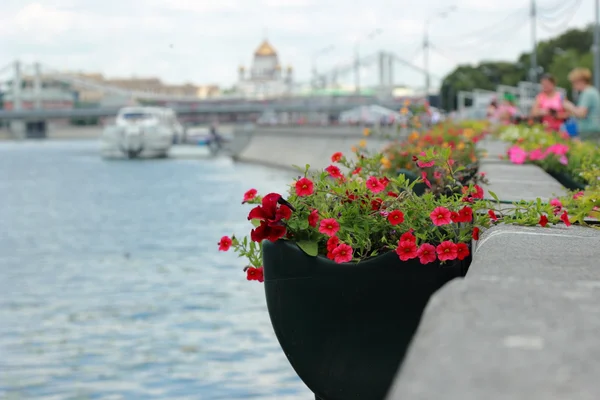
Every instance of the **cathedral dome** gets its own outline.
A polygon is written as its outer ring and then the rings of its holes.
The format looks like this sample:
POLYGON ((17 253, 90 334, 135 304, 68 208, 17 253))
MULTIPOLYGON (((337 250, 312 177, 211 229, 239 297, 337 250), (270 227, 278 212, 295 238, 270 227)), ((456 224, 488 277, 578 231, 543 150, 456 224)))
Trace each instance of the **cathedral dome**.
POLYGON ((273 47, 267 40, 264 40, 260 46, 257 49, 254 54, 256 56, 276 56, 277 54, 276 50, 273 47))

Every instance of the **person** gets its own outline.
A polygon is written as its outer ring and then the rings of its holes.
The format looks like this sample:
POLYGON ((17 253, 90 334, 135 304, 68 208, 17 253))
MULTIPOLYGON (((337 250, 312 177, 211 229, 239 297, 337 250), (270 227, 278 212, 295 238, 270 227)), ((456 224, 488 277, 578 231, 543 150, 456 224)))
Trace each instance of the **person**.
POLYGON ((507 124, 511 123, 512 119, 517 115, 517 109, 514 104, 515 102, 514 95, 509 93, 505 93, 503 101, 497 109, 495 119, 502 123, 507 124))
POLYGON ((217 132, 217 123, 213 122, 210 127, 209 130, 209 146, 210 144, 211 151, 216 152, 222 149, 222 139, 221 135, 217 132))
POLYGON ((556 83, 554 78, 551 74, 546 74, 541 77, 540 83, 542 87, 542 91, 537 96, 531 111, 531 116, 536 119, 539 119, 545 126, 554 131, 559 131, 563 123, 567 116, 567 114, 563 106, 563 97, 561 93, 556 90, 556 83))
POLYGON ((568 76, 573 88, 580 93, 579 94, 577 105, 567 100, 562 103, 566 111, 577 120, 577 132, 581 140, 588 140, 600 142, 600 94, 596 88, 591 85, 592 75, 589 69, 585 68, 575 68, 568 76))

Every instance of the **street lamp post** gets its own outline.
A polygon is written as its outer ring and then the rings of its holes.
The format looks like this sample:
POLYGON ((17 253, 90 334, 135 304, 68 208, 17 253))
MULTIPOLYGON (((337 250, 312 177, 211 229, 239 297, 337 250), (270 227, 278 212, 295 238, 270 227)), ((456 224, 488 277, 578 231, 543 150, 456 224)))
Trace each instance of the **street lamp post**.
MULTIPOLYGON (((354 56, 355 60, 354 64, 355 84, 355 90, 356 94, 360 94, 360 55, 359 53, 360 39, 355 42, 354 56)), ((367 40, 372 39, 383 32, 381 29, 377 29, 368 35, 362 40, 367 40)))
POLYGON ((325 47, 314 53, 311 61, 312 65, 313 83, 313 88, 316 88, 318 81, 319 77, 318 76, 316 64, 317 59, 321 56, 329 53, 335 49, 335 46, 331 45, 326 47, 325 47))
POLYGON ((437 13, 429 17, 425 20, 424 27, 424 37, 423 44, 424 58, 425 80, 425 92, 426 99, 428 99, 430 88, 429 58, 429 50, 430 46, 429 35, 429 24, 433 19, 438 18, 444 18, 448 16, 452 12, 456 10, 456 6, 453 5, 444 10, 437 13))

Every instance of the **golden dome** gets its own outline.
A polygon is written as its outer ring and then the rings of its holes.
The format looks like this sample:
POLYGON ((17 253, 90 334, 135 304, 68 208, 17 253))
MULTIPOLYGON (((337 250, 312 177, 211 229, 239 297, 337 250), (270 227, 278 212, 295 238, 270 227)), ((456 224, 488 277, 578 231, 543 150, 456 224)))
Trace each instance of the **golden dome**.
POLYGON ((267 40, 264 40, 263 42, 258 48, 255 52, 255 56, 276 56, 277 52, 267 40))

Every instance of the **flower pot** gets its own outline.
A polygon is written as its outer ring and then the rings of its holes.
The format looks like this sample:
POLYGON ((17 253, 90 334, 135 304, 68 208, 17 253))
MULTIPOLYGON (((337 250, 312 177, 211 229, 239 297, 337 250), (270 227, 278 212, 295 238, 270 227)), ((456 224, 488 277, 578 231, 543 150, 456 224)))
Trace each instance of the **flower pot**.
POLYGON ((393 251, 359 263, 337 264, 321 256, 311 257, 299 249, 296 244, 286 241, 270 242, 264 241, 263 254, 266 300, 272 324, 280 345, 297 374, 320 400, 376 400, 383 399, 403 358, 430 296, 447 282, 466 273, 470 260, 442 266, 438 263, 421 265, 418 259, 403 263, 393 251))
POLYGON ((566 188, 570 190, 584 190, 587 186, 576 181, 569 175, 563 172, 551 171, 547 171, 550 175, 566 188))

